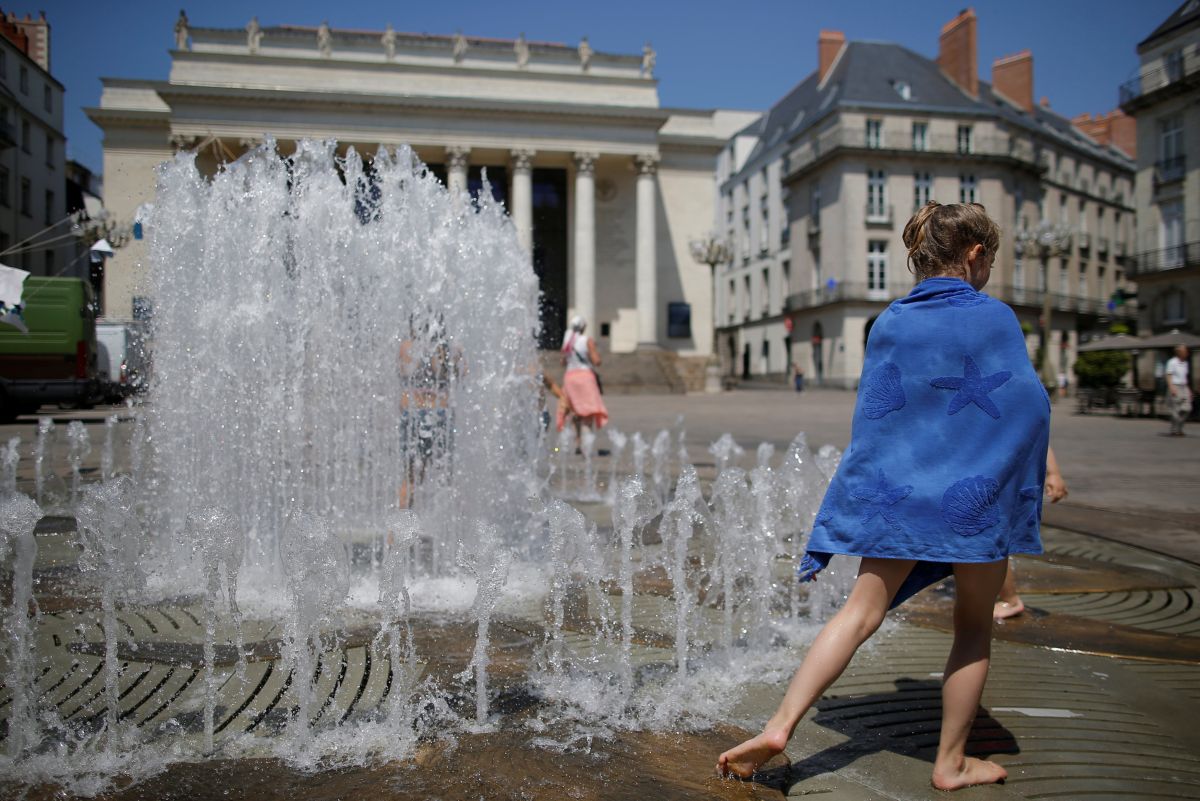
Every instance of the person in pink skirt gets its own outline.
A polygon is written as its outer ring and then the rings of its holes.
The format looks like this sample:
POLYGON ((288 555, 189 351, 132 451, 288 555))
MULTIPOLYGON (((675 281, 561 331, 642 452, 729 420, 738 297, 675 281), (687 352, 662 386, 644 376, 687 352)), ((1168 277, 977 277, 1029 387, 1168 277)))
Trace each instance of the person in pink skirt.
MULTIPOLYGON (((594 430, 604 427, 608 420, 608 413, 602 399, 600 387, 595 369, 601 362, 594 340, 585 333, 587 322, 582 316, 574 316, 565 335, 561 350, 565 371, 561 389, 567 398, 578 438, 582 425, 594 430)), ((568 404, 558 404, 557 427, 561 431, 565 423, 568 404)))

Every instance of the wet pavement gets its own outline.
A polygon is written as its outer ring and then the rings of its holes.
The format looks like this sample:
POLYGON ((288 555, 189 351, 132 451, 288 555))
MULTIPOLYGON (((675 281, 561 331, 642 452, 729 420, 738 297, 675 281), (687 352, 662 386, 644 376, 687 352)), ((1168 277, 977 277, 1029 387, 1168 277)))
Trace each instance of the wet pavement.
MULTIPOLYGON (((523 676, 542 631, 534 613, 498 615, 493 637, 493 691, 505 722, 499 730, 422 742, 408 761, 304 773, 267 758, 176 765, 145 782, 100 797, 116 799, 302 798, 747 799, 813 796, 831 801, 938 798, 928 784, 940 721, 940 673, 949 645, 949 588, 932 588, 901 608, 811 711, 785 753, 750 782, 720 781, 710 775, 716 755, 762 725, 784 690, 780 684, 746 684, 727 725, 700 731, 625 731, 570 747, 546 748, 553 736, 532 723, 536 703, 523 688, 523 676)), ((970 740, 970 752, 1005 764, 1010 776, 1004 785, 963 790, 960 798, 1200 798, 1200 631, 1200 539, 1195 496, 1180 492, 1197 474, 1195 439, 1172 459, 1191 467, 1184 477, 1145 490, 1143 504, 1116 509, 1094 504, 1111 499, 1082 490, 1085 502, 1047 508, 1046 556, 1015 561, 1027 614, 997 625, 991 674, 970 740)), ((122 715, 151 726, 170 717, 171 704, 197 690, 194 647, 186 642, 200 624, 196 599, 181 598, 170 607, 122 610, 121 622, 136 633, 140 652, 123 653, 122 715)), ((97 716, 95 645, 66 646, 83 621, 94 618, 94 594, 70 569, 69 524, 43 522, 37 600, 63 636, 62 676, 43 677, 65 714, 97 716)), ((351 719, 382 703, 395 681, 365 630, 349 625, 315 679, 324 714, 351 719)), ((279 634, 251 628, 245 633, 253 654, 249 682, 230 682, 221 702, 223 730, 252 731, 278 725, 288 681, 273 669, 279 634)), ((464 668, 473 642, 472 623, 445 618, 423 629, 417 648, 428 674, 451 678, 464 668)), ((640 663, 667 662, 674 638, 653 615, 635 619, 640 663)), ((1101 483, 1110 466, 1068 461, 1086 456, 1090 444, 1055 445, 1073 488, 1101 483)), ((645 570, 634 585, 643 610, 667 591, 663 576, 645 570)), ((709 422, 704 409, 688 424, 690 449, 703 469, 709 422)), ((812 445, 839 441, 832 392, 812 445)), ((1132 477, 1158 457, 1130 440, 1123 457, 1132 477)), ((1126 421, 1091 418, 1074 423, 1083 430, 1114 430, 1109 440, 1127 439, 1126 421)), ((56 787, 0 787, 4 797, 70 798, 56 787)), ((740 400, 764 410, 794 400, 784 392, 778 398, 740 400)), ((587 603, 568 628, 588 631, 587 603)), ((604 506, 582 507, 604 525, 604 506)), ((678 399, 666 398, 660 410, 670 413, 678 399)), ((1131 490, 1127 485, 1110 500, 1114 506, 1131 490)), ((94 443, 90 472, 97 470, 98 443, 94 443)))

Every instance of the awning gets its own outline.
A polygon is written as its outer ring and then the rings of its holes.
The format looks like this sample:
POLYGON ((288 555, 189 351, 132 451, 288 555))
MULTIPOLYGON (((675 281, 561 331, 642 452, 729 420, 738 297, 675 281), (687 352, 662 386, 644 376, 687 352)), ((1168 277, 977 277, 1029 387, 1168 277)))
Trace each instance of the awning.
POLYGON ((1117 334, 1091 341, 1079 346, 1077 350, 1081 352, 1113 351, 1141 349, 1146 347, 1140 337, 1136 337, 1125 334, 1117 334))
POLYGON ((103 238, 91 246, 90 251, 94 253, 102 254, 106 256, 112 256, 115 252, 107 239, 103 238))
POLYGON ((1146 349, 1162 349, 1173 348, 1179 345, 1195 348, 1200 345, 1200 336, 1186 332, 1176 330, 1166 333, 1144 338, 1142 347, 1146 349))

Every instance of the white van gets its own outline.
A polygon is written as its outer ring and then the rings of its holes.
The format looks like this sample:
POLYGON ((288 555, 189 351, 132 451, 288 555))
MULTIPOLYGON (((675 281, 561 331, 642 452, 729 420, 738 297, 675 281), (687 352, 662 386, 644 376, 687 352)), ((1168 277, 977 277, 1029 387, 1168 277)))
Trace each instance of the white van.
POLYGON ((135 393, 145 389, 149 376, 149 363, 143 322, 128 320, 100 319, 96 321, 98 361, 98 371, 105 401, 118 402, 135 393))

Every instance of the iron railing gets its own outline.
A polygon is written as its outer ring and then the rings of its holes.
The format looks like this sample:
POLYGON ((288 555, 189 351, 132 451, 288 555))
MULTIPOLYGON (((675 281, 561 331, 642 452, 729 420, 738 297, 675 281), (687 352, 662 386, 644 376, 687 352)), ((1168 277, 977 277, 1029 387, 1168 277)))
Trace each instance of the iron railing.
POLYGON ((1181 83, 1186 79, 1200 74, 1200 55, 1190 54, 1185 57, 1164 59, 1161 66, 1148 70, 1137 77, 1120 85, 1119 90, 1119 104, 1123 106, 1152 93, 1181 83))
POLYGON ((963 156, 1012 158, 1034 169, 1041 170, 1040 157, 1030 140, 1004 135, 973 137, 968 151, 964 151, 956 135, 928 135, 924 142, 924 147, 916 148, 910 137, 883 136, 877 145, 867 137, 865 130, 845 127, 839 125, 804 143, 790 154, 789 165, 792 171, 801 170, 836 149, 857 149, 889 152, 922 153, 963 156))
MULTIPOLYGON (((910 286, 889 287, 885 289, 873 288, 862 282, 841 282, 792 294, 785 299, 784 311, 792 311, 848 302, 888 302, 906 295, 912 290, 910 286)), ((1099 316, 1133 317, 1135 313, 1133 305, 1119 306, 1112 310, 1108 308, 1108 299, 1053 292, 1050 297, 1052 310, 1099 316)), ((1041 310, 1046 294, 1040 289, 1014 286, 989 284, 984 291, 989 295, 1011 305, 1041 310)))
POLYGON ((1182 180, 1185 176, 1186 170, 1186 157, 1181 154, 1170 158, 1157 161, 1154 167, 1154 179, 1156 185, 1182 180))
POLYGON ((1196 241, 1161 249, 1139 253, 1127 266, 1127 274, 1131 277, 1171 270, 1200 267, 1200 241, 1196 241))

